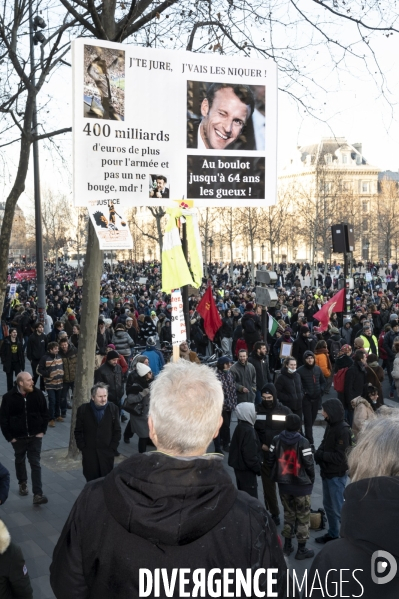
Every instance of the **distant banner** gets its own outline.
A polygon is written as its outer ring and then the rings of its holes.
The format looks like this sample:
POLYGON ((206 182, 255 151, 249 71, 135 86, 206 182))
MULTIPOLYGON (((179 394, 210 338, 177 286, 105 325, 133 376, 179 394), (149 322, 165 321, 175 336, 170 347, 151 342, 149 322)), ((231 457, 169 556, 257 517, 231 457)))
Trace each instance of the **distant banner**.
POLYGON ((118 200, 109 200, 107 201, 90 202, 88 209, 92 223, 94 227, 99 240, 100 250, 133 249, 133 241, 127 220, 126 220, 123 207, 120 205, 118 200))
POLYGON ((36 279, 36 272, 35 268, 30 270, 18 271, 14 274, 14 278, 15 278, 20 281, 23 280, 29 280, 36 279))
POLYGON ((75 205, 87 206, 91 200, 107 200, 111 198, 129 206, 170 206, 173 200, 190 198, 195 201, 195 206, 262 207, 276 203, 277 161, 277 69, 275 61, 242 56, 224 56, 214 53, 196 53, 152 48, 81 38, 72 41, 74 194, 75 205))
POLYGON ((171 318, 172 320, 171 324, 172 344, 174 345, 179 344, 186 340, 187 338, 185 321, 183 309, 183 302, 181 293, 180 289, 172 291, 171 296, 172 314, 171 318))

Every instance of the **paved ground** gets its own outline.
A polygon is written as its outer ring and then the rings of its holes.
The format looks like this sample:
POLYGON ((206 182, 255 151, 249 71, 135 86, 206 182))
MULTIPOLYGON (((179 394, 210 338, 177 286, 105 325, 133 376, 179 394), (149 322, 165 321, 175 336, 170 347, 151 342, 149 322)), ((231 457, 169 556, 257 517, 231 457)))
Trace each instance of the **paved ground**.
MULTIPOLYGON (((4 520, 10 531, 13 540, 20 545, 25 556, 33 587, 35 599, 46 599, 54 597, 49 584, 49 568, 54 547, 64 524, 75 500, 86 483, 80 469, 71 470, 59 469, 55 470, 42 466, 43 489, 49 500, 47 505, 33 507, 31 494, 27 497, 19 497, 14 465, 14 456, 11 445, 0 434, 0 460, 11 472, 11 488, 9 497, 5 505, 0 507, 0 517, 4 520)), ((58 423, 54 429, 49 429, 44 438, 43 451, 67 448, 69 439, 70 421, 70 410, 65 423, 58 423)), ((312 497, 312 509, 322 508, 322 492, 321 481, 317 466, 317 475, 312 497)), ((130 444, 121 443, 119 449, 122 454, 128 457, 137 452, 137 441, 134 437, 130 444)), ((310 560, 299 562, 293 559, 293 554, 288 561, 291 568, 295 568, 299 575, 310 565, 310 560)), ((315 442, 316 448, 321 441, 324 430, 323 426, 316 426, 315 431, 315 442)), ((314 541, 315 537, 323 533, 311 531, 309 545, 317 552, 320 548, 314 541)), ((0 371, 0 396, 6 392, 5 375, 0 371)), ((234 473, 227 463, 227 457, 225 456, 224 464, 234 480, 234 473)), ((261 482, 259 478, 259 498, 263 497, 261 482)))

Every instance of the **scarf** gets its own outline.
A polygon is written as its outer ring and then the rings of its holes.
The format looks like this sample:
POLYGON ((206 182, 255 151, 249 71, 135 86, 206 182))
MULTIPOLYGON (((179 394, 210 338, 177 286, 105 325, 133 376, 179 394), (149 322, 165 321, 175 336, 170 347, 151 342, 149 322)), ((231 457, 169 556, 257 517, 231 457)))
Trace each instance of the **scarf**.
POLYGON ((91 398, 90 403, 91 407, 94 415, 98 424, 100 423, 104 415, 108 402, 105 405, 101 406, 96 406, 93 400, 91 398))

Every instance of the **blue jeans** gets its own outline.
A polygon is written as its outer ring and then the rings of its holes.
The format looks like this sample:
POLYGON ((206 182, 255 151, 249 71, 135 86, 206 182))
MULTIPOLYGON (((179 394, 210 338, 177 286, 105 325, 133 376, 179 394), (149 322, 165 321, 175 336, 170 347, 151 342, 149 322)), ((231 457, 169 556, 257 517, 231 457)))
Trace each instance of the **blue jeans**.
POLYGON ((322 478, 323 490, 323 504, 327 517, 329 526, 328 535, 334 538, 338 538, 340 529, 341 517, 341 512, 344 501, 344 497, 343 496, 347 480, 347 474, 341 477, 336 477, 329 479, 322 478))
POLYGON ((49 420, 53 420, 60 416, 60 409, 62 389, 48 389, 47 392, 48 392, 49 416, 49 420))

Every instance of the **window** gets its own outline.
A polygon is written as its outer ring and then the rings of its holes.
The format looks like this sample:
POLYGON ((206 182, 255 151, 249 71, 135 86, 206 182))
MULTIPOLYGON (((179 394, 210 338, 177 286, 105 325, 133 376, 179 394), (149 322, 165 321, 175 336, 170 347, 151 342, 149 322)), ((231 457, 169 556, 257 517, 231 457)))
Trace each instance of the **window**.
POLYGON ((369 230, 369 220, 368 218, 364 218, 362 222, 362 228, 363 232, 365 232, 369 230))
POLYGON ((363 212, 367 212, 368 210, 368 202, 362 202, 362 208, 363 212))
POLYGON ((364 193, 368 193, 369 189, 369 185, 368 182, 363 182, 362 185, 362 192, 364 193))
POLYGON ((332 162, 332 155, 330 154, 326 154, 325 159, 325 160, 327 164, 331 164, 332 162))
POLYGON ((348 160, 348 158, 347 154, 343 154, 342 157, 342 162, 343 164, 347 164, 348 160))

